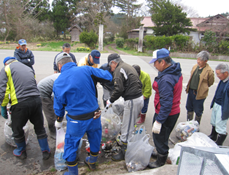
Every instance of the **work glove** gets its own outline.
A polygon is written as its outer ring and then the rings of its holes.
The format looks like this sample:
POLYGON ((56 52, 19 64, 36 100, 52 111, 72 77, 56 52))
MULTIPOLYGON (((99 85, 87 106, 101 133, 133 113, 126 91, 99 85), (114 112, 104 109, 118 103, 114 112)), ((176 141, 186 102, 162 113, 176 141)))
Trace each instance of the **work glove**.
POLYGON ((156 121, 155 121, 152 128, 152 132, 156 134, 159 134, 160 133, 162 124, 156 121))
POLYGON ((96 119, 99 118, 101 114, 101 110, 94 112, 94 117, 92 118, 96 119))
POLYGON ((112 104, 109 99, 108 101, 107 99, 106 104, 106 109, 108 109, 112 104))
POLYGON ((62 126, 63 122, 61 121, 62 122, 58 122, 56 119, 55 124, 56 129, 60 129, 62 126))
POLYGON ((3 118, 8 119, 8 116, 6 106, 2 107, 4 106, 1 106, 1 116, 2 114, 3 118))

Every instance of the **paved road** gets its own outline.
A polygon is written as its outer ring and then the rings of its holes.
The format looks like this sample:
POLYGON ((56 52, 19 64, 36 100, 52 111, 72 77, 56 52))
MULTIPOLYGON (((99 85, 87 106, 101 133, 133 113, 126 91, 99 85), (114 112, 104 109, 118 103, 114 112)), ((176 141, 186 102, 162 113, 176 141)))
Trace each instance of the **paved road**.
MULTIPOLYGON (((0 138, 0 174, 6 174, 10 175, 17 174, 19 175, 24 174, 36 174, 45 170, 49 169, 54 166, 53 162, 53 158, 43 162, 38 144, 34 133, 31 127, 30 134, 31 139, 27 147, 27 159, 23 161, 20 161, 13 156, 12 153, 13 147, 12 147, 5 143, 3 131, 5 121, 1 116, 0 121, 0 133, 3 135, 0 138)), ((57 52, 44 52, 34 51, 35 59, 35 64, 34 68, 36 73, 36 78, 37 82, 38 82, 45 77, 53 73, 53 60, 57 52)), ((182 93, 181 102, 181 111, 179 119, 177 124, 182 121, 186 121, 186 111, 185 107, 187 95, 185 93, 185 86, 189 78, 191 69, 196 62, 195 60, 191 60, 179 59, 174 58, 174 61, 181 62, 182 71, 184 79, 183 84, 184 88, 182 93)), ((128 55, 121 55, 124 61, 130 65, 137 64, 146 72, 150 75, 152 82, 157 74, 157 70, 153 66, 148 64, 151 58, 152 57, 140 57, 128 55)), ((219 81, 217 77, 216 77, 214 85, 210 87, 209 95, 205 102, 205 109, 201 123, 200 127, 200 131, 206 134, 210 134, 211 127, 210 123, 211 111, 209 107, 215 91, 217 84, 219 81)), ((154 116, 154 108, 153 104, 154 92, 150 99, 149 108, 145 124, 148 133, 151 133, 153 114, 154 116)), ((7 56, 12 56, 14 51, 12 50, 0 50, 0 64, 2 64, 1 69, 3 66, 3 59, 7 56)), ((55 141, 49 138, 49 143, 53 154, 55 150, 55 141)), ((107 62, 108 53, 101 55, 101 64, 107 62)), ((74 53, 78 62, 81 57, 85 56, 85 53, 74 53)), ((215 61, 209 61, 210 66, 214 69, 219 62, 215 61)), ((99 99, 102 99, 102 87, 98 85, 99 99)), ((173 131, 170 138, 176 142, 178 141, 175 136, 175 132, 173 131)), ((229 139, 228 137, 224 143, 225 147, 229 145, 229 139)), ((170 147, 174 147, 173 146, 170 142, 170 147)), ((47 129, 47 124, 45 126, 47 129)), ((153 144, 152 139, 151 142, 153 144)))

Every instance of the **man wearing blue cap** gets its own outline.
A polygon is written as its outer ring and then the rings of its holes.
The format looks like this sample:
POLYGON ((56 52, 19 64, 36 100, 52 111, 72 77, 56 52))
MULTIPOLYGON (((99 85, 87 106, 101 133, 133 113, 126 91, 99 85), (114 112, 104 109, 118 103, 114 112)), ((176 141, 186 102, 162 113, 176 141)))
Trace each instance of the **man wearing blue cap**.
POLYGON ((1 113, 4 118, 8 118, 6 110, 6 107, 9 102, 9 97, 10 95, 11 107, 11 115, 13 136, 17 147, 13 152, 15 156, 21 159, 25 159, 27 157, 26 150, 26 145, 23 127, 25 126, 28 120, 34 125, 34 129, 43 155, 43 159, 45 160, 49 158, 51 154, 47 140, 47 135, 44 126, 44 122, 43 118, 41 101, 39 91, 37 88, 36 81, 34 77, 34 71, 27 66, 19 62, 13 57, 6 57, 3 62, 5 66, 2 69, 0 75, 0 93, 1 113))
POLYGON ((34 65, 34 56, 31 50, 30 50, 26 47, 27 45, 27 43, 25 39, 20 39, 18 42, 18 48, 17 46, 14 53, 14 57, 20 62, 21 62, 26 65, 33 69, 32 65, 34 65))
POLYGON ((153 125, 152 129, 153 139, 157 152, 157 158, 156 162, 150 162, 148 166, 151 168, 156 168, 164 165, 167 159, 169 147, 168 146, 168 142, 169 136, 175 125, 180 113, 180 103, 182 88, 182 82, 183 78, 181 72, 180 63, 173 63, 169 55, 169 51, 164 48, 153 52, 153 59, 148 63, 154 63, 155 68, 160 72, 153 82, 153 88, 155 91, 155 98, 154 100, 155 112, 153 120, 153 125))
POLYGON ((100 57, 101 55, 99 51, 97 50, 92 50, 91 53, 86 55, 85 57, 81 58, 78 64, 78 66, 84 66, 86 65, 91 66, 95 68, 98 68, 98 64, 100 64, 100 57))

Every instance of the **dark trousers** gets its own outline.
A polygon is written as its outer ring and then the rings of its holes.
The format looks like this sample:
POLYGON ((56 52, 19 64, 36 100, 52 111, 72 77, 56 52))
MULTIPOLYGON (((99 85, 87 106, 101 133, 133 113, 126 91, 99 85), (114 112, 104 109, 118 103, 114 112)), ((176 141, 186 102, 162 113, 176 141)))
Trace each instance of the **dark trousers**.
POLYGON ((12 136, 14 137, 15 143, 20 143, 24 141, 25 141, 24 131, 23 128, 26 124, 28 120, 34 125, 34 129, 38 139, 48 138, 44 127, 44 123, 42 111, 42 106, 40 97, 34 96, 36 97, 31 97, 26 100, 19 103, 15 105, 11 106, 11 110, 12 126, 13 134, 12 136))
POLYGON ((141 111, 141 113, 145 114, 147 112, 148 108, 149 98, 146 98, 144 101, 144 105, 141 111))
POLYGON ((49 98, 47 98, 41 97, 42 104, 42 108, 44 112, 46 119, 48 123, 49 130, 52 132, 56 132, 55 123, 55 122, 57 118, 54 112, 53 105, 53 100, 49 98))
POLYGON ((186 104, 186 108, 188 112, 192 112, 194 111, 198 117, 202 116, 204 108, 203 104, 204 104, 205 99, 197 100, 196 101, 196 97, 197 91, 195 90, 190 89, 188 93, 188 96, 186 104))
MULTIPOLYGON (((173 115, 168 117, 164 123, 162 125, 160 133, 158 134, 153 133, 153 139, 156 149, 158 153, 164 155, 168 154, 169 146, 168 147, 168 142, 170 134, 172 131, 175 125, 180 113, 173 115)), ((153 120, 153 124, 158 114, 155 113, 153 120)))

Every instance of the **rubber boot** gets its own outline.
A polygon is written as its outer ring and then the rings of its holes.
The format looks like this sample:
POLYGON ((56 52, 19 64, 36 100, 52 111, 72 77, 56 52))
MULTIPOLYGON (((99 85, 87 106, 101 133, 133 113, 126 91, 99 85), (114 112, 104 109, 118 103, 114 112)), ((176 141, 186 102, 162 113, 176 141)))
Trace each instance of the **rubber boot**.
POLYGON ((196 122, 197 120, 200 125, 201 117, 203 116, 197 116, 196 114, 195 118, 196 122))
POLYGON ((212 126, 212 130, 210 135, 208 137, 214 141, 216 141, 218 133, 216 131, 214 126, 212 126))
POLYGON ((17 148, 13 150, 13 152, 14 156, 15 156, 20 159, 22 159, 22 160, 27 158, 26 149, 26 145, 25 141, 20 143, 15 143, 17 146, 17 148))
POLYGON ((191 112, 187 112, 187 121, 193 120, 194 111, 193 113, 193 111, 191 112))
POLYGON ((116 154, 112 156, 112 160, 117 161, 125 160, 125 155, 127 147, 127 143, 123 142, 122 141, 121 149, 118 154, 116 154))
POLYGON ((157 149, 153 149, 152 154, 151 152, 151 157, 157 159, 157 155, 159 154, 155 151, 157 149))
POLYGON ((150 169, 156 168, 160 167, 164 165, 167 159, 168 154, 164 155, 162 155, 158 153, 157 156, 157 160, 154 162, 150 162, 148 166, 150 169))
POLYGON ((94 171, 96 168, 96 164, 98 156, 98 152, 97 154, 94 154, 90 153, 90 156, 86 157, 85 161, 84 161, 87 166, 88 166, 90 170, 94 171))
POLYGON ((77 165, 73 166, 69 166, 68 164, 68 172, 65 172, 64 175, 78 175, 78 162, 77 165))
POLYGON ((50 159, 48 158, 52 155, 51 154, 48 143, 47 138, 42 138, 44 139, 38 139, 39 144, 42 152, 43 154, 43 159, 45 160, 50 159))
POLYGON ((220 134, 218 134, 218 138, 217 139, 216 144, 220 146, 224 144, 223 143, 225 140, 227 136, 227 133, 226 135, 220 134))
POLYGON ((141 112, 140 116, 141 114, 141 117, 137 123, 137 124, 141 124, 145 122, 145 120, 146 114, 142 114, 141 112))

